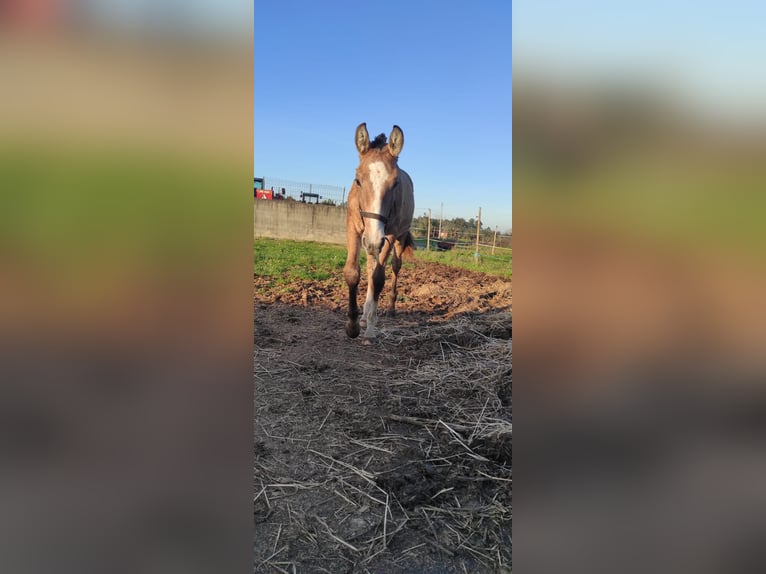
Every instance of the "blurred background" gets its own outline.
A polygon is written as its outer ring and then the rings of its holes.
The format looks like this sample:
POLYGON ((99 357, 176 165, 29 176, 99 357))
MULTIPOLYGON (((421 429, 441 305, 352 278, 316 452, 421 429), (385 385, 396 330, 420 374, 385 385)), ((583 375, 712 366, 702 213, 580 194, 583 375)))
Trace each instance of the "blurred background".
POLYGON ((219 572, 251 570, 252 412, 252 221, 250 187, 252 172, 252 4, 238 1, 2 0, 0 4, 0 67, 2 74, 0 117, 0 393, 0 569, 4 572, 219 572))
MULTIPOLYGON (((252 336, 250 184, 253 146, 253 4, 241 2, 0 0, 0 68, 3 72, 0 135, 0 562, 2 572, 200 572, 251 569, 252 336)), ((536 572, 761 572, 765 570, 764 365, 764 192, 766 188, 766 44, 762 30, 766 10, 758 2, 550 2, 514 2, 512 59, 513 103, 517 428, 516 568, 536 572)))
POLYGON ((514 269, 517 454, 515 565, 519 571, 616 572, 747 572, 766 569, 766 512, 763 420, 766 413, 766 334, 764 304, 766 237, 766 76, 763 72, 766 41, 761 29, 766 8, 756 2, 587 2, 514 2, 513 18, 514 269))

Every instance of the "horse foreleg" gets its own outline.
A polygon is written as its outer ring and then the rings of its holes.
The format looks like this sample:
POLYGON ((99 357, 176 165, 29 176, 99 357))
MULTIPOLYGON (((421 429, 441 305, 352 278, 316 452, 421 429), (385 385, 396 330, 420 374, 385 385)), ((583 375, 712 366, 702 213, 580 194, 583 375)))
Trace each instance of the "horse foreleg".
POLYGON ((392 280, 390 302, 388 311, 388 315, 393 317, 396 313, 397 286, 398 280, 398 275, 402 265, 402 256, 404 249, 403 245, 397 240, 394 245, 392 256, 392 266, 393 276, 392 280))
POLYGON ((367 284, 367 288, 366 297, 361 318, 362 327, 369 325, 370 313, 372 309, 374 301, 374 285, 373 276, 375 261, 373 257, 368 255, 366 264, 367 284))
MULTIPOLYGON (((383 285, 384 280, 378 279, 380 286, 376 294, 375 280, 376 258, 368 254, 366 268, 368 281, 366 298, 361 319, 363 325, 367 325, 371 316, 375 317, 373 321, 377 321, 377 304, 383 285)), ((377 264, 383 271, 385 268, 385 263, 391 250, 393 238, 389 238, 389 241, 385 241, 383 247, 377 255, 377 264)))
POLYGON ((359 310, 357 301, 358 285, 360 278, 360 269, 358 260, 359 254, 359 238, 349 240, 347 259, 344 268, 344 278, 347 284, 349 296, 348 305, 348 318, 345 327, 347 335, 352 338, 356 338, 360 334, 359 315, 359 310))
POLYGON ((372 286, 372 298, 369 302, 369 308, 367 301, 365 304, 365 309, 368 309, 367 314, 367 324, 365 334, 365 338, 369 340, 376 338, 377 334, 376 328, 377 320, 377 309, 379 297, 384 285, 385 279, 385 266, 377 263, 373 262, 371 271, 368 276, 369 282, 372 286))

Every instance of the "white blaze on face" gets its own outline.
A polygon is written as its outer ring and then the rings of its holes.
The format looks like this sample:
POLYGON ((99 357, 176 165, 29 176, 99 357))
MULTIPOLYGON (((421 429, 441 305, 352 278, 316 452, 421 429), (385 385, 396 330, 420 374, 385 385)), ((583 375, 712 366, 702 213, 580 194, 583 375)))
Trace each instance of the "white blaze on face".
POLYGON ((380 208, 380 203, 384 185, 388 177, 388 171, 386 165, 382 162, 380 161, 369 164, 369 173, 378 209, 380 208))
MULTIPOLYGON (((369 175, 373 190, 373 201, 367 210, 374 213, 381 214, 382 204, 382 197, 386 181, 388 180, 389 174, 387 167, 383 162, 374 162, 369 165, 369 175)), ((367 219, 365 225, 365 233, 368 242, 368 246, 377 248, 380 244, 384 235, 384 225, 382 221, 375 219, 367 219)))

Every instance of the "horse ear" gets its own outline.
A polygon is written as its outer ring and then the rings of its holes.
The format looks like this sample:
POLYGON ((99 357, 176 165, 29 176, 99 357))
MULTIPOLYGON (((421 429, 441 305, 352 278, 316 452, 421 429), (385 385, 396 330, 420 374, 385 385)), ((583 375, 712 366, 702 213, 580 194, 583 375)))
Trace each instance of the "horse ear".
POLYGON ((388 145, 390 153, 395 157, 398 157, 403 147, 404 139, 403 133, 400 127, 395 124, 389 137, 389 141, 388 145))
POLYGON ((357 150, 361 154, 365 153, 369 147, 369 135, 366 127, 366 123, 362 123, 356 128, 355 137, 355 142, 357 150))

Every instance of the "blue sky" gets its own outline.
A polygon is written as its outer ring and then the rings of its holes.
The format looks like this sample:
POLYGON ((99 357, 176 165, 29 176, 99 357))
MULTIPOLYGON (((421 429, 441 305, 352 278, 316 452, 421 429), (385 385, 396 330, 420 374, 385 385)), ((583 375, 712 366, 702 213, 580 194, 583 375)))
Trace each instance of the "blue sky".
POLYGON ((523 0, 514 4, 513 60, 518 72, 530 65, 538 70, 548 68, 558 74, 580 77, 620 74, 634 79, 651 79, 691 107, 707 116, 726 120, 751 119, 755 113, 762 117, 766 100, 766 76, 764 65, 766 54, 766 3, 761 0, 670 0, 615 1, 609 0, 545 0, 541 1, 523 0))
POLYGON ((483 223, 504 231, 512 227, 511 62, 512 2, 502 1, 465 2, 443 1, 330 2, 271 0, 254 3, 254 174, 315 183, 350 187, 358 160, 353 133, 358 124, 366 121, 371 137, 400 125, 406 139, 399 163, 414 179, 417 216, 431 208, 435 217, 444 203, 444 217, 474 217, 481 206, 483 223))

